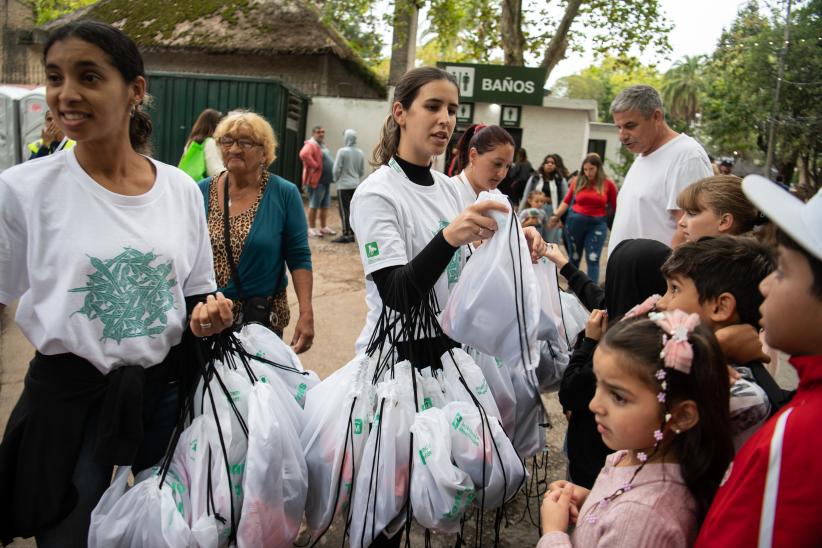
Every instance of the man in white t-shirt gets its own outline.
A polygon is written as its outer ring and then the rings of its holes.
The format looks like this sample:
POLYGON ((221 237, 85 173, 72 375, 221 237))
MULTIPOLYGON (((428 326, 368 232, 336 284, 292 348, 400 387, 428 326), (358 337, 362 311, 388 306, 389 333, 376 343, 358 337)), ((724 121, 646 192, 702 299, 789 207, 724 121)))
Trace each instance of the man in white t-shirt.
POLYGON ((643 238, 656 240, 667 245, 676 245, 675 238, 677 222, 682 214, 676 204, 677 195, 690 184, 713 174, 707 153, 697 141, 686 135, 675 132, 666 123, 660 94, 654 88, 646 85, 636 85, 623 90, 613 101, 610 108, 622 144, 637 156, 628 172, 618 195, 616 214, 609 242, 609 250, 615 249, 620 242, 627 239, 643 238))

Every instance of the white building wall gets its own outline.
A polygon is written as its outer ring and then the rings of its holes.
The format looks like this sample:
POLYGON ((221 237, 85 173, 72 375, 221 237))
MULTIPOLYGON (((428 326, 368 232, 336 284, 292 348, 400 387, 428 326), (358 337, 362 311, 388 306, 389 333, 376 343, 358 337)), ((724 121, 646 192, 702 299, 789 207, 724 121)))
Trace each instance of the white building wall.
POLYGON ((622 145, 619 140, 617 127, 613 124, 607 123, 590 123, 590 139, 606 140, 605 161, 605 167, 609 176, 616 181, 614 170, 609 166, 620 163, 619 150, 622 145))
MULTIPOLYGON (((344 130, 353 128, 358 134, 358 147, 363 151, 367 163, 378 140, 383 123, 389 112, 389 104, 387 100, 352 99, 330 97, 317 97, 312 98, 308 111, 306 130, 306 138, 310 138, 312 128, 319 125, 325 128, 326 132, 325 142, 335 157, 338 149, 344 146, 344 130)), ((365 173, 370 173, 370 169, 367 164, 365 173)))
MULTIPOLYGON (((589 123, 597 118, 595 101, 587 101, 546 98, 544 106, 523 106, 521 122, 523 133, 522 146, 527 150, 530 160, 535 167, 548 153, 556 153, 561 155, 570 171, 578 169, 587 150, 588 140, 591 134, 590 125, 603 126, 589 123)), ((312 126, 321 125, 326 129, 326 143, 334 155, 343 145, 343 132, 349 128, 358 131, 358 145, 368 159, 379 138, 381 128, 389 110, 389 102, 385 100, 351 99, 331 97, 313 97, 308 111, 306 137, 310 137, 312 126)), ((474 123, 490 124, 500 124, 500 105, 477 102, 474 113, 474 123)), ((436 158, 434 164, 435 168, 443 170, 443 158, 436 158)), ((609 155, 617 149, 609 143, 606 150, 609 155)))

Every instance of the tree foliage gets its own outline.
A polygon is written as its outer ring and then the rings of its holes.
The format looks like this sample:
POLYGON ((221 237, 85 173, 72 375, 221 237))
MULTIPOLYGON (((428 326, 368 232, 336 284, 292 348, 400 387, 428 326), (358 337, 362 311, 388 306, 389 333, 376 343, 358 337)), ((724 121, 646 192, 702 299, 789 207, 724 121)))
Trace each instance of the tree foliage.
MULTIPOLYGON (((538 65, 546 68, 546 82, 551 71, 569 52, 589 49, 598 54, 610 54, 622 57, 632 52, 649 49, 661 53, 669 51, 667 36, 671 26, 665 19, 659 7, 659 0, 498 0, 494 2, 483 0, 429 0, 418 3, 427 7, 427 27, 422 28, 429 38, 425 43, 428 54, 436 52, 441 60, 484 62, 500 61, 512 65, 538 65), (497 59, 501 51, 504 58, 497 59)), ((342 3, 356 0, 334 0, 342 3)))
POLYGON ((382 52, 383 42, 380 32, 380 27, 384 23, 378 14, 373 0, 318 0, 316 4, 321 13, 323 21, 334 26, 348 41, 350 46, 370 65, 376 65, 380 63, 382 52))
POLYGON ((636 84, 646 84, 659 88, 661 84, 661 76, 655 68, 643 65, 635 58, 606 56, 599 64, 585 68, 577 74, 564 77, 559 79, 553 89, 553 93, 557 96, 578 99, 592 99, 597 101, 599 120, 605 122, 614 121, 609 111, 610 105, 613 100, 623 89, 636 84))
POLYGON ((705 90, 701 129, 710 147, 720 154, 736 153, 761 161, 766 150, 768 130, 772 121, 776 124, 776 149, 775 164, 781 176, 788 182, 798 163, 801 182, 817 188, 822 170, 822 57, 822 0, 794 1, 795 9, 790 20, 790 40, 783 51, 785 19, 779 5, 772 11, 764 10, 753 0, 741 8, 734 22, 723 34, 716 49, 705 69, 705 90), (780 55, 784 52, 785 69, 776 119, 772 118, 773 101, 780 55))
POLYGON ((704 89, 703 68, 706 58, 701 55, 696 56, 687 56, 675 63, 665 74, 662 81, 662 98, 670 121, 682 121, 686 127, 691 128, 696 121, 701 109, 701 102, 704 89))
POLYGON ((70 13, 93 3, 98 0, 28 0, 24 2, 31 7, 33 11, 33 17, 35 25, 41 25, 58 18, 63 15, 70 13))

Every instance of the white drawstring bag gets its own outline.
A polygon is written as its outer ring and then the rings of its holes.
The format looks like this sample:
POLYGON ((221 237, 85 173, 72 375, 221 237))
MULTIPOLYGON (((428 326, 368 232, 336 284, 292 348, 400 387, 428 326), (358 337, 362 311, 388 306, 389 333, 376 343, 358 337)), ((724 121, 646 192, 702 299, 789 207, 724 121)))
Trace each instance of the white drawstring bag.
POLYGON ((242 491, 241 474, 236 470, 231 470, 232 481, 236 482, 229 485, 229 474, 220 441, 217 425, 211 414, 204 414, 195 418, 181 435, 173 457, 183 462, 190 483, 189 488, 191 504, 191 523, 195 524, 202 519, 199 525, 202 534, 209 529, 208 525, 213 522, 216 527, 218 546, 227 546, 232 530, 232 512, 235 523, 240 519, 241 506, 236 504, 236 493, 242 491), (209 518, 217 518, 215 523, 209 518))
POLYGON ((249 435, 243 483, 244 500, 237 535, 237 544, 239 548, 290 546, 297 537, 303 514, 308 487, 307 471, 299 437, 290 422, 284 417, 288 412, 282 409, 283 405, 271 384, 259 382, 253 386, 249 399, 248 421, 249 435))
MULTIPOLYGON (((203 382, 202 380, 195 395, 195 417, 202 408, 204 413, 219 421, 219 430, 227 450, 234 510, 237 517, 242 504, 243 496, 242 485, 248 439, 244 426, 248 424, 248 401, 252 387, 251 381, 240 360, 236 358, 239 368, 235 370, 221 363, 215 367, 215 373, 209 382, 208 389, 202 392, 203 382), (200 398, 204 398, 201 407, 200 398), (212 406, 212 396, 214 401, 212 406)), ((221 450, 220 445, 216 445, 213 450, 221 450)), ((218 444, 220 438, 214 438, 218 444)))
POLYGON ((371 368, 370 359, 365 356, 359 356, 336 371, 312 389, 306 403, 305 412, 305 425, 300 437, 307 468, 309 489, 306 501, 305 513, 307 524, 313 535, 322 534, 330 525, 335 514, 348 509, 356 473, 359 468, 359 459, 369 433, 369 420, 371 404, 365 378, 371 368))
POLYGON ((283 342, 274 332, 257 323, 244 325, 238 336, 245 350, 250 354, 284 366, 285 368, 276 367, 257 361, 251 360, 255 363, 261 364, 272 372, 280 376, 294 398, 299 404, 301 408, 305 407, 306 393, 320 382, 318 375, 312 371, 305 371, 297 355, 290 346, 283 342))
POLYGON ((590 315, 590 311, 585 307, 577 296, 570 292, 561 291, 560 296, 564 326, 568 341, 569 348, 573 348, 579 335, 584 332, 586 323, 590 315))
POLYGON ((523 363, 528 369, 536 367, 539 357, 536 343, 540 314, 539 293, 527 243, 517 220, 505 195, 481 192, 476 202, 492 200, 504 205, 508 213, 492 211, 488 214, 497 222, 498 231, 475 251, 463 269, 459 280, 452 289, 441 315, 440 321, 443 331, 454 340, 490 355, 499 357, 507 364, 523 363))
MULTIPOLYGON (((189 494, 189 480, 183 463, 173 458, 166 475, 164 485, 169 485, 176 506, 186 522, 191 524, 191 506, 189 494)), ((161 471, 160 466, 154 466, 140 472, 134 476, 134 485, 155 476, 159 476, 161 471)))
POLYGON ((474 485, 469 476, 451 462, 451 445, 448 422, 443 411, 435 406, 417 414, 411 429, 413 436, 413 459, 410 498, 415 520, 425 528, 451 534, 460 532, 460 521, 475 497, 474 485))
POLYGON ((480 412, 473 403, 454 401, 447 404, 443 411, 450 427, 451 450, 452 458, 458 467, 469 475, 477 491, 475 500, 486 509, 497 508, 516 493, 524 479, 524 469, 522 464, 497 419, 488 416, 485 422, 480 412))
POLYGON ((489 386, 500 414, 500 420, 507 435, 512 438, 516 428, 516 397, 508 368, 501 360, 473 349, 467 349, 468 353, 480 369, 489 386))
POLYGON ((352 502, 351 525, 349 541, 352 548, 364 548, 370 546, 374 539, 385 530, 389 537, 398 531, 404 523, 405 507, 409 496, 408 489, 412 449, 410 431, 416 409, 410 374, 400 374, 399 367, 395 366, 395 378, 383 381, 377 387, 377 404, 374 419, 364 450, 360 467, 357 473, 352 502))
POLYGON ((500 413, 488 383, 482 371, 468 354, 461 349, 455 348, 443 354, 441 358, 444 376, 444 385, 448 401, 453 400, 468 402, 474 402, 466 389, 465 384, 489 416, 500 418, 500 413), (465 385, 461 382, 460 378, 464 379, 465 385))
POLYGON ((237 335, 244 349, 250 354, 264 358, 268 360, 301 371, 305 370, 294 350, 272 331, 260 323, 245 324, 237 335))
POLYGON ((422 401, 421 410, 425 410, 433 407, 441 409, 446 403, 446 397, 444 389, 439 378, 432 376, 430 368, 426 368, 418 377, 422 391, 422 401))
POLYGON ((193 541, 190 529, 183 516, 178 509, 170 486, 166 483, 159 487, 159 476, 153 475, 127 490, 127 484, 130 467, 119 467, 110 487, 106 491, 91 514, 88 542, 89 548, 117 548, 125 546, 131 548, 185 548, 197 546, 193 541))
POLYGON ((511 441, 518 455, 523 459, 531 458, 545 446, 545 437, 543 429, 540 425, 543 421, 543 412, 541 400, 537 385, 537 381, 533 371, 526 371, 521 367, 511 369, 511 379, 516 395, 516 432, 511 441))
POLYGON ((538 336, 539 341, 561 341, 561 348, 563 352, 567 351, 567 345, 568 337, 564 329, 561 300, 560 295, 561 291, 558 286, 556 265, 542 256, 533 267, 539 293, 540 313, 538 336))
POLYGON ((555 341, 545 341, 541 340, 539 343, 540 349, 540 361, 535 372, 538 382, 540 393, 546 393, 558 390, 565 370, 566 370, 570 360, 569 354, 560 350, 560 345, 555 341))
POLYGON ((258 382, 267 384, 276 392, 277 398, 281 405, 285 416, 294 428, 298 435, 301 434, 304 427, 305 419, 304 409, 293 395, 289 388, 282 379, 280 375, 272 374, 270 366, 255 360, 250 360, 249 365, 258 382))

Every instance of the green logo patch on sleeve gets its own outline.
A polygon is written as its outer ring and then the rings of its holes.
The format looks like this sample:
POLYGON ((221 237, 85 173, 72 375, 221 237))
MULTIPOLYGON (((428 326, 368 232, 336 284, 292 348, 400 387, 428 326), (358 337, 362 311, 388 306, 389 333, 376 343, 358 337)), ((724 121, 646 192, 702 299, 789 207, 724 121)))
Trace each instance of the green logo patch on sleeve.
POLYGON ((365 252, 368 259, 372 259, 376 257, 380 254, 379 247, 377 242, 370 242, 365 244, 365 252))

